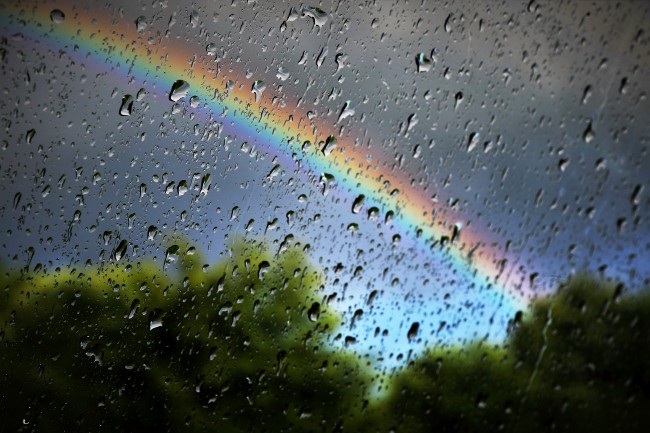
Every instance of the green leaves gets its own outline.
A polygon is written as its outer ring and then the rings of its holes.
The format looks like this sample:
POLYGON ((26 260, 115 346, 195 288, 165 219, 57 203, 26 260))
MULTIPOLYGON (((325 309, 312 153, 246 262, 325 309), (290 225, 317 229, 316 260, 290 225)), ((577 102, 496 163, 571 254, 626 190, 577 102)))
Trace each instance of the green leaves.
POLYGON ((556 296, 537 301, 512 323, 510 339, 498 348, 479 343, 446 349, 435 348, 393 375, 373 374, 372 368, 348 352, 334 350, 329 344, 342 320, 329 307, 321 290, 321 275, 300 251, 292 248, 276 256, 259 244, 235 241, 229 258, 208 266, 199 252, 182 240, 174 243, 175 262, 166 262, 166 271, 153 264, 116 262, 98 269, 61 269, 51 272, 25 273, 4 270, 1 277, 2 299, 0 306, 0 370, 4 386, 0 404, 5 410, 5 425, 13 431, 28 426, 39 431, 85 430, 242 431, 387 431, 535 431, 647 431, 648 423, 645 413, 650 397, 650 362, 642 351, 650 345, 650 298, 647 293, 622 297, 620 287, 579 276, 560 288, 556 296), (369 391, 380 383, 383 394, 371 400, 369 391))

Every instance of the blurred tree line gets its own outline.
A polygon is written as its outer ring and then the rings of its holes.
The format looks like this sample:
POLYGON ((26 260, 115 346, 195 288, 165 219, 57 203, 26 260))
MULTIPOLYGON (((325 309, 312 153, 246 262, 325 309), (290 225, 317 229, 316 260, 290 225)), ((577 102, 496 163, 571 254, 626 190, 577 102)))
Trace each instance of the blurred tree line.
POLYGON ((647 292, 623 296, 622 287, 585 277, 574 278, 560 288, 555 296, 535 301, 527 313, 518 313, 512 321, 508 340, 499 348, 478 343, 446 349, 435 348, 389 376, 382 376, 354 353, 333 349, 332 341, 342 338, 337 329, 344 323, 328 306, 319 271, 310 265, 303 251, 292 247, 274 255, 260 245, 238 241, 232 246, 230 259, 208 266, 194 248, 182 243, 168 247, 164 264, 115 262, 98 267, 0 270, 0 431, 72 432, 107 431, 321 432, 552 431, 650 431, 650 359, 650 297, 647 292), (383 396, 370 398, 375 381, 382 381, 383 396))

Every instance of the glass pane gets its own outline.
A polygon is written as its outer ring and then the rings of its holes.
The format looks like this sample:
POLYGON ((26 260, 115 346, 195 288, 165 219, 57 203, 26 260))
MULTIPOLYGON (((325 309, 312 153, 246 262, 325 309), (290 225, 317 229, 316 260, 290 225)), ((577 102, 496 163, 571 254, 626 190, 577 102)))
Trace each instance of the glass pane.
POLYGON ((650 8, 644 1, 601 2, 403 2, 161 1, 61 2, 12 0, 0 5, 1 118, 0 363, 3 386, 0 401, 6 431, 489 431, 647 431, 650 381, 644 349, 650 345, 650 260, 648 118, 650 8))

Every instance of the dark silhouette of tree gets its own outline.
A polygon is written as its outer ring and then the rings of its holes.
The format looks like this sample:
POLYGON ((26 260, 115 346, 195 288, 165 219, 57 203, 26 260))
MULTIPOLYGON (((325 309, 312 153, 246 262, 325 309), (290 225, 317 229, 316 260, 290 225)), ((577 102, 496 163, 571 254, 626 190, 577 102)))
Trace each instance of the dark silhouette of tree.
POLYGON ((166 272, 151 264, 126 265, 117 263, 100 269, 64 269, 40 274, 3 271, 1 286, 4 292, 0 310, 1 343, 0 360, 3 388, 0 404, 5 414, 0 429, 8 431, 243 431, 331 431, 360 410, 367 382, 353 355, 333 351, 326 343, 341 320, 329 310, 319 290, 320 274, 311 267, 301 251, 291 249, 275 257, 261 247, 236 241, 231 259, 206 267, 201 256, 192 247, 175 245, 167 249, 166 272), (177 259, 177 270, 170 269, 171 259, 177 259))
POLYGON ((518 314, 513 321, 509 341, 501 348, 478 344, 444 351, 436 348, 393 377, 390 396, 372 409, 383 416, 377 424, 393 425, 397 431, 558 431, 575 432, 650 431, 650 420, 644 413, 650 405, 650 360, 646 352, 650 347, 650 297, 647 292, 631 296, 621 296, 622 286, 607 284, 584 276, 574 278, 561 288, 555 296, 535 301, 527 314, 518 314))
POLYGON ((650 431, 647 411, 650 401, 650 297, 647 292, 624 295, 622 287, 585 277, 574 277, 553 296, 535 301, 527 312, 519 313, 511 322, 509 338, 499 347, 478 343, 430 350, 393 375, 381 376, 352 353, 332 349, 341 320, 327 305, 327 294, 321 291, 322 278, 300 249, 292 248, 273 255, 260 244, 236 241, 229 258, 207 267, 203 257, 184 240, 167 245, 164 263, 124 263, 121 259, 101 267, 6 270, 0 274, 0 388, 1 431, 215 431, 219 432, 346 431, 390 432, 561 431, 569 432, 650 431), (371 400, 372 378, 381 380, 386 395, 371 400))

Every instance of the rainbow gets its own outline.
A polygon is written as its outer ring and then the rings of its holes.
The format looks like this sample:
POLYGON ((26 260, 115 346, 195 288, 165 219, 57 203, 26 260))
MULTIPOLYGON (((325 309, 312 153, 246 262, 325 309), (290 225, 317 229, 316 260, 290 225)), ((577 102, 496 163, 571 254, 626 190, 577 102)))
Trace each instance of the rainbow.
POLYGON ((307 111, 295 101, 288 101, 282 106, 267 93, 262 93, 257 101, 252 89, 254 79, 250 79, 234 64, 222 65, 219 72, 213 58, 205 54, 190 63, 193 53, 206 53, 205 47, 161 36, 151 46, 147 41, 147 32, 138 32, 133 19, 108 17, 97 10, 95 15, 76 6, 60 7, 65 12, 65 20, 57 25, 49 18, 53 7, 46 4, 22 6, 17 2, 12 6, 0 6, 0 27, 5 35, 20 33, 38 49, 62 51, 74 61, 94 67, 108 75, 124 75, 114 78, 125 82, 132 76, 147 83, 151 91, 167 95, 176 80, 183 79, 191 85, 191 94, 199 96, 201 103, 194 110, 209 119, 223 121, 224 132, 239 137, 249 137, 278 158, 279 162, 287 168, 299 167, 306 176, 317 179, 323 173, 331 174, 337 182, 337 194, 346 194, 350 203, 363 194, 366 208, 376 206, 382 215, 392 211, 392 225, 397 232, 435 260, 445 260, 479 287, 486 287, 482 294, 498 298, 498 304, 513 311, 525 308, 535 294, 531 284, 516 259, 498 247, 495 236, 471 223, 463 224, 459 239, 451 241, 454 225, 468 219, 459 215, 441 194, 432 201, 432 193, 417 189, 406 174, 395 171, 396 167, 370 145, 357 142, 335 122, 308 118, 307 111), (337 147, 326 156, 318 144, 330 136, 337 137, 337 147), (225 91, 228 81, 235 83, 229 91, 225 91), (311 147, 304 150, 304 141, 311 141, 311 147), (224 119, 216 119, 224 110, 227 114, 224 119))

